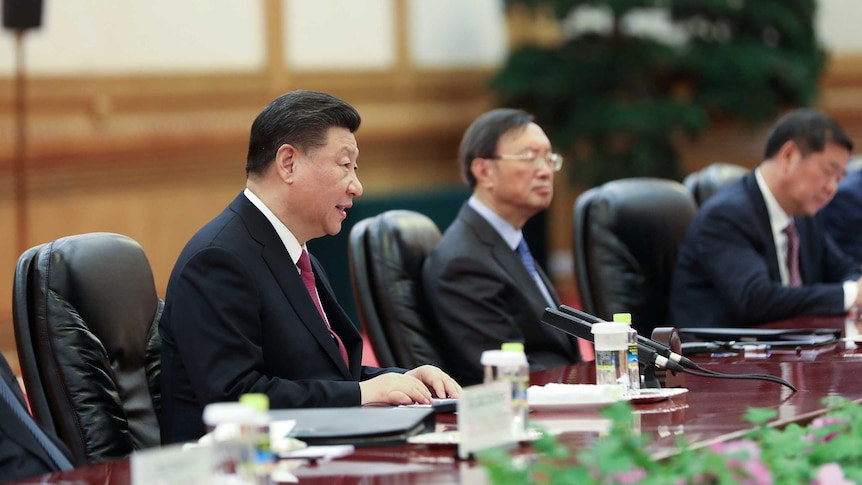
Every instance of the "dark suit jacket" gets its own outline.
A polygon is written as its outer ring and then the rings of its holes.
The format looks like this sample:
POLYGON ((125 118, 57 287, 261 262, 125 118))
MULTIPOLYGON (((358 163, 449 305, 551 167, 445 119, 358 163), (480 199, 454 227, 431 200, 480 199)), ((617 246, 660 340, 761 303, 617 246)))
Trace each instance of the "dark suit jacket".
MULTIPOLYGON (((10 481, 60 471, 36 439, 20 420, 14 418, 14 413, 3 399, 0 399, 0 482, 10 481)), ((18 382, 5 358, 0 354, 0 376, 11 389, 22 409, 26 411, 27 407, 18 382)), ((70 455, 64 445, 49 434, 49 438, 68 458, 70 455)))
POLYGON ((838 190, 832 201, 816 216, 822 220, 826 229, 844 253, 851 257, 858 263, 862 263, 862 170, 856 170, 851 172, 839 183, 838 190))
POLYGON ((346 366, 282 241, 268 219, 241 193, 223 212, 194 235, 180 254, 168 283, 165 308, 160 324, 162 343, 162 405, 161 430, 163 443, 193 440, 203 435, 202 411, 206 404, 221 401, 236 401, 243 393, 266 393, 272 408, 359 406, 361 399, 358 382, 384 372, 404 369, 380 369, 361 366, 362 340, 356 328, 338 303, 324 271, 315 258, 311 257, 321 301, 332 327, 340 336, 348 352, 350 367, 346 366))
POLYGON ((844 312, 842 281, 858 279, 859 269, 836 246, 814 217, 798 217, 794 219, 800 238, 799 263, 803 286, 793 288, 781 285, 777 255, 765 202, 758 188, 753 171, 711 198, 696 214, 680 250, 672 282, 670 301, 670 322, 677 327, 744 326, 781 320, 801 315, 840 314, 844 312))
MULTIPOLYGON (((445 348, 446 371, 463 385, 479 383, 484 379, 480 359, 483 350, 499 349, 503 342, 523 342, 532 371, 578 362, 579 356, 575 339, 541 322, 541 316, 547 305, 542 294, 515 251, 510 248, 492 226, 466 203, 425 262, 423 272, 423 285, 433 308, 445 348)), ((550 281, 541 269, 537 268, 556 302, 558 298, 550 281)))

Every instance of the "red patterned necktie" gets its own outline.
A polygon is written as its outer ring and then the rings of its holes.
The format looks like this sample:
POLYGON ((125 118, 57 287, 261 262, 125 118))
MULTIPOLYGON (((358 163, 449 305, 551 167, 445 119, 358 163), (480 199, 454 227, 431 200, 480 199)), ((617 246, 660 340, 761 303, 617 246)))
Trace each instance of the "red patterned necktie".
POLYGON ((297 262, 297 266, 300 271, 302 280, 305 285, 321 316, 325 323, 330 334, 337 344, 341 355, 345 363, 349 366, 349 361, 346 349, 338 335, 332 329, 324 312, 316 289, 315 278, 307 251, 303 249, 300 257, 297 262))
POLYGON ((799 259, 798 255, 800 242, 798 233, 792 220, 785 228, 783 232, 787 235, 787 259, 786 261, 788 270, 790 286, 795 287, 801 285, 801 278, 799 268, 799 259))

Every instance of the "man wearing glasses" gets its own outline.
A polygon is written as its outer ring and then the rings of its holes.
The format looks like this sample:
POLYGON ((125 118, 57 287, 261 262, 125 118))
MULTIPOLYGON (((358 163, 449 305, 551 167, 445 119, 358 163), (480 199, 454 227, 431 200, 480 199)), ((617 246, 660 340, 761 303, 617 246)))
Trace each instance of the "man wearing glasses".
POLYGON ((480 357, 483 350, 500 349, 503 342, 523 342, 532 371, 573 363, 579 360, 577 340, 540 322, 545 307, 559 305, 559 299, 548 277, 535 263, 523 239, 522 228, 530 218, 549 207, 553 197, 554 175, 562 166, 562 156, 552 152, 549 139, 530 114, 517 109, 495 109, 480 116, 468 128, 461 142, 458 158, 463 179, 474 192, 424 263, 423 277, 424 289, 431 303, 445 348, 445 369, 464 386, 481 382, 483 375, 480 357))

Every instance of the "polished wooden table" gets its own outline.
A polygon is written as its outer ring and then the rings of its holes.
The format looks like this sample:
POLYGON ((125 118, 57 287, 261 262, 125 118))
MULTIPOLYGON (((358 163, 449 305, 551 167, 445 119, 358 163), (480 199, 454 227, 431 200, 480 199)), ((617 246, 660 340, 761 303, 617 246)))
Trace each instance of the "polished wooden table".
MULTIPOLYGON (((804 423, 824 412, 823 397, 840 396, 854 400, 862 400, 862 348, 858 349, 850 338, 835 344, 813 348, 774 350, 767 355, 701 356, 696 361, 707 369, 734 374, 768 374, 784 378, 800 390, 794 393, 786 387, 772 382, 707 378, 685 375, 685 383, 688 393, 670 400, 635 406, 641 432, 651 437, 650 450, 658 455, 675 450, 676 441, 681 438, 692 444, 702 444, 735 437, 751 427, 740 418, 749 407, 771 408, 777 410, 776 426, 794 422, 804 423)), ((350 456, 322 464, 298 468, 294 472, 302 484, 356 483, 369 484, 477 484, 488 483, 483 470, 471 460, 457 460, 455 447, 433 447, 417 445, 404 445, 391 447, 359 448, 350 456)), ((603 418, 594 410, 546 413, 533 412, 530 419, 550 430, 561 432, 560 440, 574 448, 589 446, 599 438, 594 426, 603 418)), ((121 460, 41 477, 38 483, 130 484, 129 460, 121 460)), ((593 361, 531 374, 531 384, 562 383, 595 383, 595 370, 593 361)), ((785 327, 836 327, 855 335, 855 321, 828 318, 790 323, 784 322, 785 327)), ((438 428, 455 427, 455 415, 438 415, 438 428)), ((522 447, 515 453, 529 453, 529 447, 522 447)), ((25 480, 17 483, 32 483, 36 480, 25 480)))

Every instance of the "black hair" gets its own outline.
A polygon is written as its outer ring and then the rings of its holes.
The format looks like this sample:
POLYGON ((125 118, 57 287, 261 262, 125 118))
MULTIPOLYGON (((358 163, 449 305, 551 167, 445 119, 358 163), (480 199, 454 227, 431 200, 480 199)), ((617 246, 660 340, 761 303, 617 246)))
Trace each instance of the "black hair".
POLYGON ((764 159, 772 159, 786 142, 792 141, 797 145, 804 157, 813 152, 822 152, 828 142, 835 143, 853 151, 853 142, 836 121, 826 114, 816 109, 804 108, 799 108, 786 113, 778 119, 769 132, 764 153, 764 159))
POLYGON ((290 144, 303 151, 312 151, 323 146, 327 143, 328 130, 332 127, 346 128, 353 134, 359 127, 361 119, 356 109, 342 100, 328 94, 306 90, 295 90, 282 95, 275 99, 258 114, 251 127, 246 168, 246 174, 263 173, 274 159, 277 151, 283 144, 290 144))
POLYGON ((495 152, 498 141, 502 135, 515 129, 524 127, 533 121, 534 117, 530 114, 520 109, 504 108, 498 108, 485 113, 472 122, 466 131, 460 144, 458 160, 463 180, 469 187, 474 188, 477 182, 471 170, 471 163, 476 158, 490 158, 496 156, 495 152))

